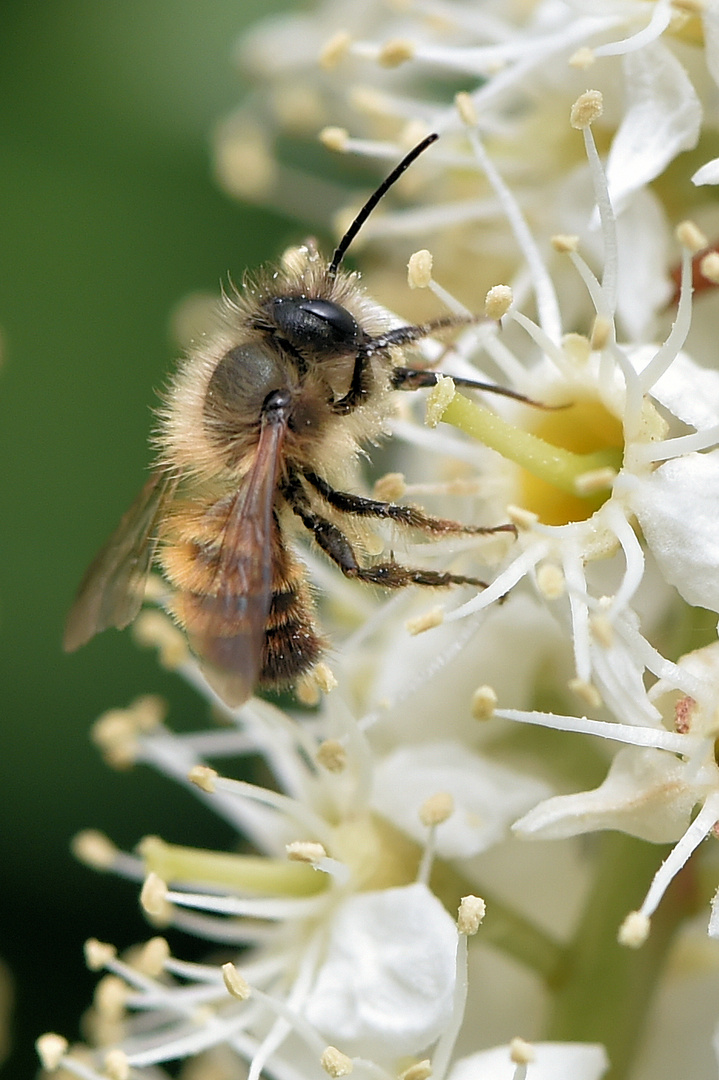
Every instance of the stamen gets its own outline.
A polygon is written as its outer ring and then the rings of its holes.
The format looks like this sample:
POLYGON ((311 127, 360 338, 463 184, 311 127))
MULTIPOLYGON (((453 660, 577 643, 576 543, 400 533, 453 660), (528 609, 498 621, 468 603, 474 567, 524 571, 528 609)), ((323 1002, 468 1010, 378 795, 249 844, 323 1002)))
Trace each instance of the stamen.
POLYGON ((501 718, 562 731, 575 732, 593 735, 616 742, 643 747, 649 747, 665 750, 688 757, 704 746, 706 741, 699 736, 683 735, 661 729, 646 728, 635 725, 593 720, 586 717, 578 717, 547 713, 500 709, 494 715, 501 718))
POLYGON ((596 47, 594 51, 595 56, 615 56, 638 50, 660 37, 670 24, 672 13, 671 4, 666 0, 658 0, 652 9, 652 14, 649 22, 646 27, 636 33, 618 41, 612 42, 596 47))
POLYGON ((464 1017, 468 988, 468 936, 473 936, 478 930, 484 915, 484 903, 478 896, 463 897, 458 912, 458 936, 456 958, 456 975, 451 1019, 437 1042, 432 1060, 434 1080, 444 1080, 464 1017))
POLYGON ((687 248, 683 248, 682 255, 681 282, 676 317, 668 336, 653 358, 640 373, 639 380, 643 391, 647 392, 669 368, 684 344, 691 325, 692 309, 692 252, 687 248))
POLYGON ((448 819, 454 813, 454 800, 450 793, 440 792, 427 799, 419 809, 419 818, 423 825, 429 829, 429 833, 419 866, 416 880, 421 884, 428 885, 431 873, 435 850, 437 827, 448 819))
POLYGON ((707 798, 702 808, 655 875, 644 901, 637 914, 647 921, 651 919, 670 883, 683 867, 699 845, 709 834, 719 819, 719 792, 713 792, 707 798))

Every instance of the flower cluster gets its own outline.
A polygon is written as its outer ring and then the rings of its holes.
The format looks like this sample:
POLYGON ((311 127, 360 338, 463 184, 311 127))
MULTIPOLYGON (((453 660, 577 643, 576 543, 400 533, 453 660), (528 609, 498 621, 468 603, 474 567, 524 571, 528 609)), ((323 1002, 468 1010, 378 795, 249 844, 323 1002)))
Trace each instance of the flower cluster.
POLYGON ((58 1035, 39 1040, 44 1066, 80 1078, 166 1077, 166 1064, 185 1060, 188 1079, 333 1076, 452 1080, 630 1077, 702 1080, 716 1071, 719 973, 719 862, 711 838, 719 821, 719 646, 715 628, 719 602, 719 371, 709 348, 708 317, 693 313, 694 274, 719 278, 708 238, 687 220, 671 239, 669 224, 683 207, 711 226, 710 200, 690 187, 715 182, 719 13, 715 3, 619 0, 596 11, 576 0, 477 5, 439 0, 387 4, 344 1, 260 27, 243 45, 265 80, 262 92, 218 133, 217 166, 229 188, 340 206, 342 194, 280 164, 269 139, 276 129, 324 129, 324 144, 394 160, 407 140, 434 127, 443 136, 403 185, 415 208, 379 214, 366 230, 379 239, 368 281, 382 300, 400 297, 395 261, 399 237, 432 242, 409 259, 410 294, 460 314, 486 291, 486 321, 465 328, 450 349, 430 340, 422 353, 446 374, 429 396, 426 418, 403 402, 392 422, 397 468, 374 485, 380 498, 421 499, 442 514, 480 523, 511 520, 518 537, 463 535, 424 545, 381 534, 375 546, 490 581, 486 588, 373 596, 306 551, 310 574, 326 596, 321 611, 334 645, 330 666, 302 688, 305 704, 284 710, 258 699, 233 712, 218 702, 166 616, 147 609, 135 628, 216 707, 226 724, 187 735, 172 734, 154 697, 102 717, 95 735, 111 763, 144 761, 188 786, 237 830, 251 854, 197 851, 148 837, 129 855, 93 832, 77 838, 76 852, 93 866, 142 881, 141 901, 154 927, 179 927, 225 949, 217 964, 175 959, 161 936, 121 958, 112 946, 88 942, 87 963, 103 971, 89 1025, 95 1049, 69 1047, 58 1035), (222 774, 222 758, 261 758, 272 779, 265 787, 222 774), (500 382, 533 403, 497 395, 490 410, 457 386, 466 378, 500 382), (676 155, 694 147, 699 157, 682 182, 676 155), (665 314, 674 262, 680 266, 672 316, 665 314))

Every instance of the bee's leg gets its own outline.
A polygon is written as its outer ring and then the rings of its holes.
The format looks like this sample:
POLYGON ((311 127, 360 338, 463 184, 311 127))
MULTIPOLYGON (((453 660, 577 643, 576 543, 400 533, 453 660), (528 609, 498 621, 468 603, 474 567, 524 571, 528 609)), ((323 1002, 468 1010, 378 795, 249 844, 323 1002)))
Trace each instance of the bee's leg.
MULTIPOLYGON (((401 367, 395 367, 392 371, 391 379, 393 388, 401 390, 412 391, 423 388, 435 387, 443 374, 432 370, 401 367)), ((489 392, 514 399, 537 408, 552 410, 567 406, 549 406, 537 401, 509 388, 485 382, 452 376, 453 383, 458 386, 485 392, 489 392)))
POLYGON ((332 408, 333 412, 341 415, 345 415, 353 411, 364 402, 370 393, 373 379, 368 354, 361 348, 356 356, 349 390, 343 397, 333 403, 332 408))
POLYGON ((413 507, 400 505, 367 498, 351 493, 336 490, 322 477, 311 471, 304 471, 302 475, 329 505, 342 512, 359 516, 387 519, 402 525, 437 535, 452 533, 477 534, 491 534, 497 532, 509 532, 516 535, 516 527, 510 523, 494 527, 483 527, 465 524, 451 520, 432 517, 413 507))
POLYGON ((281 488, 293 511, 312 535, 319 546, 347 577, 387 588, 399 588, 413 584, 434 587, 444 587, 456 584, 471 584, 483 589, 487 584, 479 579, 421 568, 405 567, 391 560, 368 567, 361 566, 349 541, 338 527, 313 511, 299 481, 291 479, 281 488))

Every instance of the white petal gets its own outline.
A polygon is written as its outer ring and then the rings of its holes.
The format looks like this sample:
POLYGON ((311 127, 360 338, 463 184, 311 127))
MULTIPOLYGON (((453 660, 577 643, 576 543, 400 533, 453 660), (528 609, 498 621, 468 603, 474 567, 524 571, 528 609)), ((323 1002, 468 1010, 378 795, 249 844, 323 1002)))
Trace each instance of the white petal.
POLYGON ((625 55, 623 59, 627 106, 624 118, 614 138, 608 160, 607 171, 610 194, 615 211, 620 211, 628 194, 652 180, 682 151, 692 148, 697 142, 701 120, 701 107, 695 91, 682 65, 662 43, 655 42, 642 49, 625 55))
MULTIPOLYGON (((699 430, 719 423, 719 372, 698 365, 685 352, 679 352, 666 371, 651 388, 651 395, 677 418, 699 430)), ((625 350, 630 361, 637 372, 641 372, 657 353, 657 347, 653 345, 642 345, 625 350)))
MULTIPOLYGON (((610 1064, 604 1047, 600 1044, 580 1043, 546 1043, 531 1044, 536 1057, 528 1069, 528 1080, 600 1080, 610 1064)), ((458 1061, 449 1073, 448 1080, 513 1080, 516 1068, 510 1058, 510 1046, 500 1046, 471 1055, 458 1061)))
POLYGON ((619 252, 617 302, 617 311, 630 338, 634 340, 646 339, 648 330, 657 314, 668 302, 672 292, 666 273, 669 246, 668 242, 669 232, 665 214, 657 196, 648 188, 636 192, 629 200, 617 220, 618 248, 619 252))
POLYGON ((719 183, 719 157, 707 162, 702 166, 692 175, 691 179, 694 184, 698 186, 709 184, 715 184, 719 183))
POLYGON ((629 501, 649 545, 666 580, 677 588, 682 597, 693 605, 719 612, 719 528, 717 522, 719 507, 719 450, 703 454, 693 453, 668 461, 630 491, 629 501))
POLYGON ((333 920, 327 953, 305 1007, 305 1016, 328 1040, 349 1054, 380 1058, 422 1052, 441 1032, 450 1018, 453 1003, 457 934, 455 922, 434 895, 421 883, 405 887, 355 895, 341 904, 333 920))
POLYGON ((525 838, 556 839, 604 829, 616 829, 652 842, 668 842, 679 839, 689 824, 692 809, 710 789, 716 786, 719 776, 715 767, 707 766, 697 772, 693 765, 690 772, 687 766, 673 755, 659 750, 628 747, 618 753, 603 783, 595 790, 550 799, 536 807, 515 824, 514 831, 525 838))
POLYGON ((517 816, 551 793, 544 783, 486 760, 457 743, 446 742, 398 748, 376 768, 373 807, 421 844, 427 840, 427 827, 420 822, 419 810, 429 796, 442 792, 453 795, 454 813, 436 829, 436 849, 438 854, 446 858, 468 857, 476 854, 505 838, 511 824, 517 816))

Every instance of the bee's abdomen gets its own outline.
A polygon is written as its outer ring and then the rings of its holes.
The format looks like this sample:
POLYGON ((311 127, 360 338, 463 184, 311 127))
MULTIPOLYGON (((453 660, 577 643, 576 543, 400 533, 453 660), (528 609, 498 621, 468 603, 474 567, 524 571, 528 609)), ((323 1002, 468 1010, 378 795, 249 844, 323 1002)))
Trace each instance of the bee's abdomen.
POLYGON ((295 682, 298 678, 312 669, 321 657, 324 650, 324 642, 318 632, 314 617, 314 606, 302 567, 293 559, 285 549, 283 553, 286 560, 283 577, 274 583, 278 586, 273 592, 270 610, 266 625, 259 685, 268 688, 280 688, 295 682))
MULTIPOLYGON (((223 575, 221 600, 217 599, 218 585, 217 574, 222 544, 222 517, 190 511, 176 514, 160 550, 160 562, 165 575, 176 591, 169 607, 187 633, 199 658, 221 669, 230 666, 219 658, 228 654, 223 642, 247 640, 249 649, 255 641, 258 648, 255 685, 264 689, 280 689, 290 685, 313 668, 324 652, 325 643, 316 626, 313 600, 303 567, 287 547, 279 527, 275 527, 271 541, 271 594, 269 611, 258 620, 257 610, 262 609, 261 598, 245 591, 242 572, 223 575)), ((243 666, 243 658, 238 656, 237 665, 243 666)), ((238 553, 238 567, 244 561, 238 553)))

